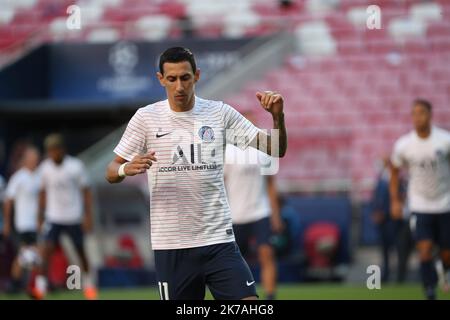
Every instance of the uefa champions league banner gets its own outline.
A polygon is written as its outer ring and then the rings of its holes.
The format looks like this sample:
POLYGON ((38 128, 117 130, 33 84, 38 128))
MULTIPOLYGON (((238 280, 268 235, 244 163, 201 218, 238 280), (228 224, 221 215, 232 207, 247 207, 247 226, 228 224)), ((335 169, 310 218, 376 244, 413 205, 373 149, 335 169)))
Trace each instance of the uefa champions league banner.
POLYGON ((185 46, 191 49, 196 56, 198 66, 201 70, 201 79, 199 86, 205 83, 221 70, 237 62, 240 58, 240 50, 250 39, 224 40, 217 40, 199 39, 195 40, 171 41, 154 43, 122 41, 110 44, 52 44, 37 54, 33 54, 0 72, 0 100, 16 100, 39 99, 73 103, 77 102, 94 103, 129 101, 156 100, 165 97, 164 92, 155 75, 157 71, 159 54, 169 47, 176 46, 185 46), (36 94, 36 88, 32 90, 38 84, 41 88, 36 94), (31 72, 30 68, 35 70, 40 72, 31 72), (25 90, 26 86, 30 86, 30 90, 25 90), (15 77, 18 81, 10 81, 15 77), (41 61, 45 61, 44 67, 41 61))

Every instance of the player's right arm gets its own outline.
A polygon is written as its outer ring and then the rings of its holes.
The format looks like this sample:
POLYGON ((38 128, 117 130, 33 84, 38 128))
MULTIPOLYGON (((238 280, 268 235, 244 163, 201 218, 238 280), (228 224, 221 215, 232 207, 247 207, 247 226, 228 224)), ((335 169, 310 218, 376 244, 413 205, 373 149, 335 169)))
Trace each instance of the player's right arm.
POLYGON ((145 154, 141 155, 135 155, 130 162, 120 156, 116 156, 109 164, 106 170, 106 174, 105 179, 110 183, 118 183, 124 180, 125 177, 121 177, 118 172, 119 168, 122 164, 126 163, 124 170, 125 176, 133 176, 139 174, 145 173, 151 167, 152 163, 157 161, 154 150, 145 154))
POLYGON ((272 230, 276 233, 281 233, 285 227, 281 214, 278 198, 278 194, 274 177, 273 175, 266 175, 267 186, 267 190, 270 204, 271 208, 271 224, 272 230))
POLYGON ((4 217, 3 230, 3 234, 5 238, 9 237, 11 233, 12 219, 12 212, 14 204, 14 199, 16 198, 18 187, 18 180, 16 175, 13 175, 10 180, 7 186, 5 194, 5 200, 3 206, 4 217))
POLYGON ((45 216, 46 196, 46 192, 44 187, 41 187, 41 189, 39 193, 38 204, 38 230, 39 232, 42 231, 42 227, 44 222, 45 216))
POLYGON ((3 207, 4 216, 3 231, 3 235, 6 239, 10 236, 11 232, 11 220, 13 204, 13 199, 9 198, 6 198, 3 207))
POLYGON ((391 172, 389 190, 390 194, 391 218, 398 220, 402 218, 403 204, 400 195, 399 186, 400 188, 400 179, 399 177, 400 173, 400 169, 392 164, 391 167, 391 172))
POLYGON ((263 92, 257 92, 256 96, 262 107, 273 116, 273 129, 278 130, 278 141, 274 141, 274 145, 277 150, 272 150, 272 136, 260 131, 258 133, 250 142, 250 146, 267 154, 267 155, 284 158, 287 148, 287 134, 284 117, 284 99, 282 95, 278 93, 270 91, 265 91, 263 92))
POLYGON ((403 204, 402 199, 400 193, 400 170, 403 165, 405 165, 404 151, 404 138, 400 138, 394 145, 393 152, 391 156, 391 160, 389 165, 390 171, 389 191, 390 197, 390 211, 392 219, 398 220, 402 218, 403 214, 403 204))
MULTIPOLYGON (((385 214, 391 214, 389 213, 383 212, 383 199, 384 201, 383 192, 383 184, 381 180, 380 179, 377 183, 375 188, 373 192, 372 201, 373 212, 372 213, 372 219, 375 224, 380 224, 384 222, 385 220, 385 214)), ((387 187, 390 188, 390 186, 387 187)))

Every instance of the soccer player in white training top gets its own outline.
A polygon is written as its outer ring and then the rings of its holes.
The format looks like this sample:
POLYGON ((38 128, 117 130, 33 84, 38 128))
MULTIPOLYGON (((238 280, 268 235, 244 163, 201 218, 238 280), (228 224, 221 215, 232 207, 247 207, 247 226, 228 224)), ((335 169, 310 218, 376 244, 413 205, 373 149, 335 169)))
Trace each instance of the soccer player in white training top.
POLYGON ((53 253, 56 245, 60 242, 60 234, 66 234, 71 240, 81 261, 82 283, 85 297, 90 300, 97 299, 97 292, 91 272, 84 247, 84 232, 89 232, 92 227, 92 196, 87 173, 84 165, 81 160, 66 154, 64 139, 60 134, 52 134, 47 136, 44 142, 48 157, 40 166, 42 181, 40 195, 39 224, 44 240, 42 248, 43 263, 40 274, 36 277, 35 298, 43 298, 47 290, 47 281, 45 277, 49 260, 53 253))
POLYGON ((37 249, 37 227, 38 205, 38 199, 40 184, 40 176, 37 169, 40 158, 40 154, 36 147, 28 145, 25 149, 21 159, 21 168, 12 175, 8 183, 5 196, 4 207, 4 219, 3 234, 6 238, 12 235, 12 225, 18 234, 19 242, 18 256, 14 259, 11 270, 11 283, 10 292, 18 292, 22 287, 23 273, 24 269, 32 270, 36 265, 40 263, 40 258, 37 249), (12 217, 15 217, 12 224, 12 217))
POLYGON ((257 299, 253 277, 236 244, 233 232, 230 211, 224 186, 223 171, 225 144, 232 143, 243 149, 250 146, 263 150, 269 154, 284 156, 287 146, 287 140, 283 110, 283 98, 280 94, 268 91, 255 93, 260 105, 272 115, 274 128, 279 130, 279 140, 273 148, 271 136, 262 132, 232 107, 220 101, 205 100, 195 95, 195 85, 200 77, 193 54, 187 48, 175 47, 166 50, 160 57, 158 79, 166 91, 167 99, 138 109, 130 121, 118 145, 114 150, 116 156, 106 169, 106 179, 112 183, 121 182, 125 177, 147 172, 150 196, 151 238, 161 299, 204 299, 206 284, 216 299, 257 299))
POLYGON ((403 206, 399 193, 399 171, 401 167, 407 168, 409 175, 408 193, 409 209, 416 218, 415 238, 420 260, 420 271, 426 297, 431 300, 436 298, 435 289, 437 282, 437 275, 433 260, 433 246, 438 244, 440 251, 440 256, 447 273, 450 268, 450 133, 431 124, 432 113, 432 106, 427 100, 417 100, 413 103, 412 116, 414 130, 398 139, 395 144, 392 156, 392 163, 390 187, 391 201, 391 213, 394 219, 401 219, 403 206))

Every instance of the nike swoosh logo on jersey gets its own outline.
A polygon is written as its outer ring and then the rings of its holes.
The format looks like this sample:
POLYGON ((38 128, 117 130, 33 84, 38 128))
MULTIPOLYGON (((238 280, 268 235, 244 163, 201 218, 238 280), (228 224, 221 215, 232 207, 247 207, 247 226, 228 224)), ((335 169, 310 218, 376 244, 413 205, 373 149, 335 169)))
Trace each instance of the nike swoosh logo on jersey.
POLYGON ((247 280, 246 285, 249 286, 250 286, 255 283, 255 281, 249 282, 247 280))
POLYGON ((160 134, 156 133, 156 138, 158 138, 162 137, 171 133, 172 132, 167 132, 169 133, 160 134))

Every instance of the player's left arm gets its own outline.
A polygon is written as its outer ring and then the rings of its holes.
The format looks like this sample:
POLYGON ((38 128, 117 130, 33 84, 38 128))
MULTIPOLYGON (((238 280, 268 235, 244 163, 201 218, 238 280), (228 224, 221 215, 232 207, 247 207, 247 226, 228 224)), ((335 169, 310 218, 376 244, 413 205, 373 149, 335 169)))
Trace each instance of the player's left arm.
POLYGON ((90 187, 87 186, 82 188, 84 204, 83 228, 85 232, 89 232, 92 230, 93 222, 93 207, 92 192, 90 187))
POLYGON ((284 109, 284 99, 281 94, 271 91, 267 91, 263 92, 257 92, 256 96, 263 108, 272 115, 273 121, 273 129, 277 129, 279 133, 278 142, 274 146, 278 147, 278 152, 272 149, 272 137, 263 132, 259 132, 249 145, 271 156, 284 157, 287 149, 287 134, 285 125, 283 107, 284 109))
POLYGON ((41 186, 41 188, 39 192, 38 201, 38 218, 37 216, 38 224, 38 231, 41 233, 45 218, 46 198, 46 191, 44 186, 41 186))
POLYGON ((88 172, 83 162, 80 161, 79 163, 78 186, 82 192, 83 202, 83 208, 82 227, 84 232, 89 232, 92 230, 93 222, 93 200, 92 191, 88 174, 88 172))
POLYGON ((4 202, 3 207, 3 215, 4 219, 3 224, 3 235, 6 239, 7 238, 11 235, 11 220, 13 208, 13 199, 7 197, 4 202))
POLYGON ((394 220, 398 220, 402 218, 403 203, 401 199, 399 190, 400 180, 399 176, 400 174, 400 168, 395 166, 396 165, 391 165, 390 170, 391 174, 390 175, 389 189, 391 205, 390 203, 391 211, 391 216, 394 220))
POLYGON ((267 190, 270 204, 271 208, 271 222, 272 230, 276 233, 280 233, 283 231, 284 225, 283 221, 281 217, 281 213, 278 198, 278 194, 274 177, 273 175, 266 175, 267 186, 267 190))
POLYGON ((3 219, 4 217, 3 226, 3 237, 8 238, 11 234, 12 220, 14 204, 14 200, 17 195, 17 181, 14 176, 13 176, 9 182, 5 193, 5 197, 3 205, 3 219))

